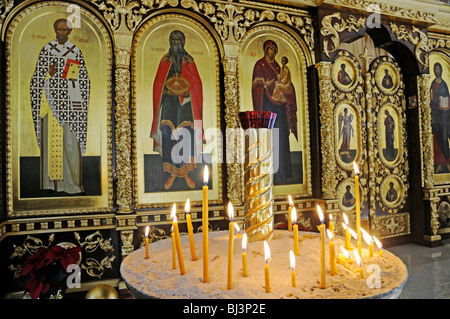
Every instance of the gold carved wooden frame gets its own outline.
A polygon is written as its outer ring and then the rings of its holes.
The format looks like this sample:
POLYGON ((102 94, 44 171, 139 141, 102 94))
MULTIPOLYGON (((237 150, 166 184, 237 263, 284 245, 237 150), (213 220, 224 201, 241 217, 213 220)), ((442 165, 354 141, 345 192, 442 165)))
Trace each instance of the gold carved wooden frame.
MULTIPOLYGON (((201 205, 202 199, 202 190, 169 191, 145 192, 144 180, 143 143, 153 142, 150 135, 151 120, 147 119, 147 127, 142 124, 144 105, 144 101, 141 97, 143 93, 143 85, 148 83, 147 90, 152 91, 153 82, 156 72, 156 67, 150 74, 143 71, 146 66, 141 65, 143 60, 142 45, 148 45, 144 48, 157 53, 153 54, 152 63, 157 66, 169 47, 169 34, 174 29, 189 29, 191 35, 195 34, 197 40, 202 41, 208 55, 204 58, 200 57, 201 53, 192 43, 189 48, 189 40, 187 35, 185 48, 194 58, 199 70, 200 75, 208 75, 209 77, 206 81, 202 77, 203 93, 204 98, 209 93, 209 99, 203 102, 203 117, 206 111, 210 110, 210 122, 215 124, 210 128, 220 132, 221 124, 220 112, 219 73, 219 50, 210 30, 197 20, 194 15, 187 16, 174 13, 154 17, 143 23, 135 35, 132 46, 131 68, 132 72, 132 143, 134 208, 143 209, 159 207, 170 207, 174 202, 182 204, 189 198, 192 205, 201 205), (156 32, 160 32, 162 40, 158 43, 147 44, 152 36, 155 39, 156 32), (144 75, 152 80, 146 83, 142 83, 144 75)), ((222 204, 222 164, 213 160, 212 165, 213 169, 209 171, 209 177, 214 182, 209 189, 208 200, 210 204, 222 204)), ((216 140, 213 148, 217 159, 224 158, 222 140, 216 140)), ((147 99, 148 108, 152 109, 152 99, 147 99)), ((203 123, 204 130, 209 128, 203 123)))
MULTIPOLYGON (((43 197, 25 199, 20 197, 20 171, 19 162, 21 151, 20 146, 26 138, 20 138, 21 133, 27 135, 31 132, 32 121, 20 126, 19 115, 26 117, 25 110, 21 114, 18 103, 24 103, 17 97, 29 90, 29 80, 18 78, 28 74, 22 69, 25 60, 18 64, 20 54, 27 55, 31 65, 36 63, 39 52, 44 44, 54 39, 53 22, 55 18, 67 18, 71 15, 66 9, 71 3, 61 1, 35 2, 27 7, 21 6, 19 11, 10 22, 5 36, 7 63, 6 72, 7 76, 6 95, 6 124, 7 128, 6 139, 7 149, 6 162, 7 168, 6 173, 7 213, 9 217, 43 216, 48 215, 62 215, 78 213, 106 212, 113 210, 112 153, 112 107, 111 103, 112 73, 112 44, 107 30, 98 17, 83 7, 79 6, 81 17, 80 22, 81 28, 86 27, 86 34, 80 33, 74 28, 70 36, 83 52, 91 81, 91 91, 88 120, 88 134, 87 141, 92 140, 94 144, 92 153, 98 152, 100 159, 101 196, 85 196, 43 197), (30 39, 41 44, 37 46, 20 46, 31 43, 30 39), (94 42, 95 49, 88 45, 89 41, 94 42), (39 17, 45 22, 39 24, 39 17), (91 116, 93 108, 97 113, 91 116), (91 128, 96 133, 89 133, 91 128), (93 116, 98 121, 92 121, 93 116), (14 37, 20 37, 20 41, 14 37), (88 60, 92 61, 90 65, 88 60)), ((35 135, 25 136, 34 141, 35 135)), ((25 108, 31 113, 31 104, 25 108)), ((26 102, 26 97, 22 97, 26 102)))

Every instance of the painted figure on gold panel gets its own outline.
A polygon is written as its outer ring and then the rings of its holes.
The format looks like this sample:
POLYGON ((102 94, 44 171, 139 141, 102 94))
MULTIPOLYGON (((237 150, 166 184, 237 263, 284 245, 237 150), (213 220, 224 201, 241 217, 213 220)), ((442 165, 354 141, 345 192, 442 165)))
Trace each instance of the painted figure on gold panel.
POLYGON ((450 172, 450 153, 448 140, 450 136, 450 126, 449 90, 447 84, 443 79, 442 76, 443 69, 441 63, 435 63, 433 67, 435 78, 431 83, 430 92, 430 102, 432 121, 434 156, 435 173, 450 172))
POLYGON ((297 140, 297 107, 295 90, 290 80, 290 72, 286 65, 288 62, 287 58, 282 60, 282 68, 275 59, 278 52, 278 47, 274 40, 266 40, 263 45, 264 56, 255 63, 252 78, 252 93, 253 109, 256 111, 270 111, 277 114, 276 122, 274 127, 278 129, 278 136, 273 135, 274 139, 273 144, 278 146, 278 154, 274 154, 274 168, 279 168, 274 171, 274 184, 281 184, 292 175, 291 166, 289 135, 291 132, 297 140))
POLYGON ((353 114, 348 112, 348 108, 344 108, 343 112, 339 114, 338 122, 339 128, 339 137, 342 137, 342 142, 339 150, 339 154, 342 160, 346 163, 350 163, 354 159, 350 152, 351 139, 354 135, 354 130, 352 124, 353 118, 353 114))
POLYGON ((162 57, 155 78, 153 86, 153 120, 150 135, 154 140, 154 149, 161 154, 163 161, 162 170, 171 174, 164 184, 165 190, 170 190, 176 178, 183 178, 190 189, 195 189, 195 183, 188 174, 197 167, 196 156, 200 156, 203 141, 202 118, 202 107, 203 101, 202 82, 193 58, 185 49, 185 34, 179 30, 173 30, 169 37, 170 51, 162 57), (183 144, 182 155, 176 147, 178 143, 183 144))
POLYGON ((346 67, 345 63, 342 63, 341 65, 341 69, 338 73, 337 79, 341 84, 346 86, 351 84, 352 82, 352 80, 348 73, 345 71, 346 67))
POLYGON ((389 188, 386 194, 386 200, 389 202, 394 202, 397 200, 398 194, 397 196, 397 191, 394 187, 394 183, 392 182, 389 183, 389 188))
POLYGON ((388 110, 385 110, 385 114, 386 116, 384 121, 385 129, 385 139, 386 147, 384 150, 384 156, 387 161, 394 161, 397 155, 397 151, 394 147, 395 129, 395 122, 393 118, 390 114, 388 110))
POLYGON ((342 205, 346 207, 351 207, 355 205, 356 200, 351 192, 351 186, 349 185, 346 186, 346 191, 343 196, 342 201, 342 205))
POLYGON ((389 89, 393 87, 394 85, 393 79, 389 73, 389 69, 386 68, 385 70, 385 74, 382 81, 382 85, 384 88, 389 89))
POLYGON ((31 80, 30 92, 33 120, 38 143, 41 154, 41 189, 48 189, 52 191, 61 191, 72 194, 84 193, 81 177, 81 158, 86 149, 88 111, 90 91, 90 82, 82 52, 78 47, 69 40, 69 36, 72 30, 72 24, 67 19, 58 19, 54 23, 56 38, 44 46, 40 52, 34 73, 31 80))

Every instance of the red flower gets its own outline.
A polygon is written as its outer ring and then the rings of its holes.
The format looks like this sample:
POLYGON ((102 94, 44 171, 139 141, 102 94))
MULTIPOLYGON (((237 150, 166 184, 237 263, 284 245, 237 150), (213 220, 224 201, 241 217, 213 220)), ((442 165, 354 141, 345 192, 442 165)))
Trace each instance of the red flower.
POLYGON ((67 249, 59 246, 55 246, 50 249, 45 247, 39 248, 34 255, 29 256, 21 268, 20 274, 19 283, 26 283, 24 288, 29 291, 31 298, 35 299, 48 293, 50 294, 56 290, 61 288, 65 289, 66 285, 66 280, 68 276, 67 267, 72 264, 75 264, 79 261, 81 249, 80 247, 69 248, 67 249))

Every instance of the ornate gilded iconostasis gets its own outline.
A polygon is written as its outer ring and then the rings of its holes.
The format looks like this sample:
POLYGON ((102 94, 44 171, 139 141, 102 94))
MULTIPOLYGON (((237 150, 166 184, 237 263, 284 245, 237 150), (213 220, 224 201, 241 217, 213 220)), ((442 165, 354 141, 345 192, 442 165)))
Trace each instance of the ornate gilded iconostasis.
POLYGON ((341 232, 345 212, 351 226, 355 224, 355 162, 358 167, 363 227, 388 244, 412 241, 434 246, 450 233, 450 169, 448 135, 450 48, 449 7, 441 2, 402 1, 402 5, 341 0, 320 1, 206 1, 180 0, 156 1, 3 1, 0 6, 1 50, 1 184, 0 241, 2 293, 18 291, 17 278, 24 260, 42 247, 61 245, 81 247, 81 283, 101 281, 117 285, 121 260, 145 243, 145 226, 150 226, 150 242, 170 237, 170 210, 175 202, 182 232, 186 232, 185 203, 188 198, 195 232, 202 231, 202 187, 208 186, 208 215, 210 231, 227 228, 226 204, 233 202, 237 224, 244 226, 244 177, 239 112, 262 109, 257 84, 260 80, 273 87, 271 107, 277 108, 280 140, 275 144, 278 154, 273 187, 275 227, 282 228, 287 224, 288 196, 292 197, 302 229, 315 231, 318 223, 316 209, 319 203, 341 232), (180 56, 180 72, 172 74, 167 65, 172 56, 180 56), (191 142, 182 155, 176 141, 191 142), (171 154, 192 160, 177 161, 171 154), (204 182, 204 167, 209 171, 204 182))

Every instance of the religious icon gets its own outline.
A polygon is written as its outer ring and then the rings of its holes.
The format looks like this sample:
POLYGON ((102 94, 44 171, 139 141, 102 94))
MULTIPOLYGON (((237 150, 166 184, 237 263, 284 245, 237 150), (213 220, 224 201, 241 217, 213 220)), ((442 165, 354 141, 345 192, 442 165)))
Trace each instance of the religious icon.
POLYGON ((169 35, 170 48, 160 61, 153 85, 153 121, 150 136, 154 141, 154 147, 162 157, 162 171, 169 173, 169 177, 164 183, 164 190, 170 190, 176 178, 181 178, 185 180, 187 186, 192 190, 196 186, 189 173, 197 168, 196 156, 201 155, 202 145, 202 115, 203 101, 202 82, 193 57, 185 49, 186 36, 181 30, 173 30, 169 35), (178 152, 176 148, 180 142, 184 145, 182 153, 178 152))
POLYGON ((342 136, 342 141, 339 150, 339 156, 345 163, 349 163, 353 161, 354 157, 351 153, 350 144, 351 146, 351 140, 354 135, 354 129, 352 125, 353 119, 353 113, 349 112, 346 106, 343 111, 339 115, 338 121, 339 135, 339 141, 342 136))
POLYGON ((397 195, 397 191, 394 187, 394 183, 393 182, 389 182, 389 188, 386 194, 386 195, 385 199, 389 202, 394 202, 396 201, 398 196, 397 195))
POLYGON ((447 83, 443 78, 445 75, 443 72, 443 67, 441 63, 437 62, 433 64, 433 69, 435 77, 431 83, 430 90, 431 126, 432 124, 433 140, 434 156, 435 174, 446 173, 450 172, 450 152, 448 140, 450 136, 450 129, 449 125, 450 121, 449 96, 449 91, 447 83))
POLYGON ((276 185, 284 182, 292 176, 289 134, 290 136, 291 132, 298 140, 297 131, 297 107, 296 96, 294 87, 290 81, 290 70, 287 68, 288 58, 282 58, 282 68, 275 59, 278 52, 278 47, 276 42, 272 40, 266 40, 263 45, 263 50, 264 56, 256 62, 253 69, 252 84, 252 95, 253 109, 257 111, 270 111, 278 114, 274 128, 278 129, 278 134, 273 134, 273 145, 278 145, 278 152, 274 152, 274 171, 274 184, 276 185))
POLYGON ((346 86, 350 85, 352 82, 352 81, 349 75, 346 71, 346 67, 345 63, 342 63, 341 65, 341 69, 338 73, 338 75, 337 79, 339 83, 346 86))
POLYGON ((394 84, 391 75, 389 73, 389 69, 386 68, 385 70, 385 74, 382 81, 382 86, 387 89, 388 89, 392 88, 394 84))
POLYGON ((384 113, 386 117, 385 118, 384 122, 385 130, 385 140, 386 146, 384 150, 383 149, 383 154, 386 160, 392 162, 390 161, 394 161, 397 156, 398 150, 394 149, 395 135, 395 123, 394 119, 391 115, 387 109, 386 108, 384 113))
POLYGON ((380 62, 378 67, 376 71, 375 78, 377 86, 382 93, 387 95, 391 95, 395 93, 398 88, 400 83, 399 78, 399 74, 397 69, 393 62, 389 61, 385 56, 379 58, 383 62, 380 62))
POLYGON ((41 189, 46 189, 58 192, 60 191, 72 194, 83 194, 81 159, 86 150, 88 113, 90 90, 90 81, 81 50, 68 39, 72 29, 71 23, 65 19, 56 19, 53 26, 56 35, 55 39, 45 45, 40 52, 34 73, 31 79, 30 88, 30 95, 33 120, 38 144, 41 154, 41 189))
POLYGON ((342 201, 342 205, 346 207, 353 207, 355 204, 356 200, 351 192, 351 186, 347 184, 345 193, 343 194, 342 201))

